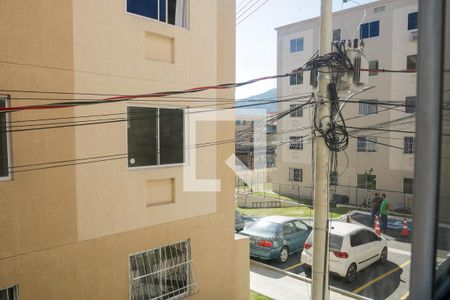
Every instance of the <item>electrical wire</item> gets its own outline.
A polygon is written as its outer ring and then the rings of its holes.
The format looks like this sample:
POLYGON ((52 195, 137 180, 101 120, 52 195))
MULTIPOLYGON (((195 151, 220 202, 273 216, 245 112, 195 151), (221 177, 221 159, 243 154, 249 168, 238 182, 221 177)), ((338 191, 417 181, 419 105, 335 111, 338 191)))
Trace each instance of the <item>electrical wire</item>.
MULTIPOLYGON (((236 26, 240 25, 243 22, 249 17, 257 11, 263 6, 271 0, 267 0, 265 1, 255 9, 251 12, 245 17, 236 23, 236 26)), ((243 14, 240 16, 241 17, 243 14)))

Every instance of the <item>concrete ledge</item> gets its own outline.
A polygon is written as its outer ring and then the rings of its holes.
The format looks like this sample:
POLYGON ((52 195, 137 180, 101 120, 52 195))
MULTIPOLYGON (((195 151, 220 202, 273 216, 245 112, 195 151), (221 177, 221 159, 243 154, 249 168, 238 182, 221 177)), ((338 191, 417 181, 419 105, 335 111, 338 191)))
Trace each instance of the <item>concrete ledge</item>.
MULTIPOLYGON (((276 272, 282 275, 297 279, 305 282, 309 284, 311 284, 311 279, 286 271, 282 270, 266 264, 252 260, 250 260, 250 265, 253 266, 260 267, 271 271, 276 272)), ((348 291, 344 290, 331 286, 330 287, 330 291, 332 291, 342 295, 353 299, 364 300, 370 300, 372 299, 366 297, 355 294, 348 291)))

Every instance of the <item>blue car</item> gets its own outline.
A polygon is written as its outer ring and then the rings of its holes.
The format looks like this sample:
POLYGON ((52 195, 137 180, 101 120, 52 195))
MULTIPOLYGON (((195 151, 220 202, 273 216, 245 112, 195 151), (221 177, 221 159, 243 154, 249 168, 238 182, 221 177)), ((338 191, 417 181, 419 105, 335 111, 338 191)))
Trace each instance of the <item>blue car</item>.
POLYGON ((283 216, 270 216, 259 219, 245 228, 240 234, 248 236, 250 244, 250 256, 268 260, 276 259, 282 263, 286 262, 289 256, 302 250, 304 243, 312 230, 312 228, 304 222, 301 219, 283 216))

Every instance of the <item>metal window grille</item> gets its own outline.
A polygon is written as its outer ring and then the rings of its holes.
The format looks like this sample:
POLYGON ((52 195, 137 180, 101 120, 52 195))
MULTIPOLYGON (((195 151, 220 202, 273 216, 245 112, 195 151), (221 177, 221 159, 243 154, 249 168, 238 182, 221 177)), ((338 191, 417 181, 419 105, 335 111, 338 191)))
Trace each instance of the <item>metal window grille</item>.
POLYGON ((303 137, 301 136, 291 136, 290 138, 290 142, 289 149, 296 150, 303 150, 303 137))
POLYGON ((337 42, 341 40, 341 30, 340 28, 338 29, 333 30, 333 42, 337 42))
POLYGON ((338 183, 338 175, 339 175, 337 171, 331 171, 330 174, 330 185, 337 185, 338 183))
POLYGON ((302 169, 294 168, 289 168, 289 180, 292 181, 302 182, 303 176, 303 170, 302 169))
POLYGON ((403 181, 403 193, 408 194, 413 194, 413 178, 404 178, 403 181))
POLYGON ((193 269, 194 265, 191 256, 190 240, 180 242, 165 246, 130 255, 129 259, 130 267, 130 295, 132 300, 169 299, 178 299, 190 296, 198 291, 198 283, 194 275, 193 269))
POLYGON ((14 286, 9 287, 1 289, 0 290, 0 299, 3 300, 17 300, 19 299, 18 294, 18 286, 16 285, 14 286))
POLYGON ((376 147, 377 139, 376 137, 368 136, 369 137, 363 136, 361 136, 357 138, 357 151, 360 152, 376 152, 376 147))
POLYGON ((364 189, 376 189, 376 175, 364 174, 357 174, 357 188, 364 189))
POLYGON ((414 137, 404 137, 404 153, 408 153, 410 154, 414 153, 415 146, 415 142, 414 137))
MULTIPOLYGON (((379 67, 378 60, 371 60, 373 61, 369 61, 369 69, 372 70, 377 70, 379 67)), ((369 76, 377 76, 378 74, 378 72, 370 72, 369 70, 369 76)))
POLYGON ((413 97, 406 97, 405 100, 405 113, 415 113, 416 109, 416 96, 411 96, 413 97))
POLYGON ((302 105, 294 104, 292 105, 290 105, 290 110, 292 111, 290 114, 290 117, 303 117, 303 107, 300 106, 302 105), (297 108, 295 111, 293 111, 292 110, 294 109, 297 108))
POLYGON ((359 103, 359 113, 360 115, 364 115, 377 114, 378 112, 378 100, 376 99, 370 99, 366 100, 361 100, 359 103))

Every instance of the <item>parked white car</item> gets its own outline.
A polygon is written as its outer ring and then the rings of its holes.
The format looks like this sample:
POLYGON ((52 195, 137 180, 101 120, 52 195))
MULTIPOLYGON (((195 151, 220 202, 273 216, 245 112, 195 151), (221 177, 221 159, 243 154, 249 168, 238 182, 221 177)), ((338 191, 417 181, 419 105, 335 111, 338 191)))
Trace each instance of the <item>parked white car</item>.
MULTIPOLYGON (((330 226, 330 230, 329 251, 330 249, 329 271, 345 278, 347 282, 353 282, 356 278, 357 272, 367 267, 376 262, 383 264, 387 261, 388 250, 386 238, 382 237, 378 237, 372 229, 364 226, 350 223, 340 222, 332 222, 330 226)), ((301 260, 305 265, 305 269, 308 276, 310 276, 313 257, 313 230, 304 245, 303 251, 301 255, 301 260)))

